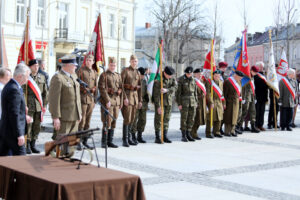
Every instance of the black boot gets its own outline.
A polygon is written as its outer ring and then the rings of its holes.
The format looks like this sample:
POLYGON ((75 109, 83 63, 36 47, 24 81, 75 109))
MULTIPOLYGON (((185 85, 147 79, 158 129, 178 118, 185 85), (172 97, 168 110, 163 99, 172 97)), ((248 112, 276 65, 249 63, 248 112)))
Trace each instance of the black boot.
POLYGON ((102 134, 101 143, 101 147, 104 148, 106 147, 107 140, 107 136, 104 131, 105 130, 102 130, 102 134))
POLYGON ((170 141, 167 135, 168 134, 168 130, 164 130, 163 134, 164 136, 163 140, 164 140, 165 143, 172 143, 171 139, 170 141))
MULTIPOLYGON (((90 137, 84 137, 83 140, 82 144, 87 148, 91 150, 95 149, 93 148, 95 147, 90 146, 87 142, 89 138, 90 137)), ((102 146, 102 143, 101 144, 102 146)))
POLYGON ((109 129, 108 132, 108 144, 107 142, 108 147, 114 148, 118 148, 118 146, 113 143, 114 130, 113 129, 109 129))
POLYGON ((133 141, 134 145, 137 145, 138 143, 136 136, 137 135, 133 132, 131 132, 132 139, 132 143, 133 141))
POLYGON ((137 141, 140 143, 146 143, 146 142, 144 139, 143 141, 142 132, 138 132, 137 137, 137 141))
POLYGON ((258 133, 261 131, 253 124, 251 124, 251 132, 254 133, 258 133))
POLYGON ((27 141, 26 148, 26 154, 32 154, 30 147, 30 141, 27 141))
POLYGON ((190 131, 186 131, 186 136, 189 141, 194 141, 196 140, 192 138, 190 134, 190 131))
POLYGON ((182 131, 182 137, 181 141, 184 142, 188 142, 188 140, 186 136, 186 131, 182 131))
POLYGON ((122 146, 127 147, 129 147, 128 140, 128 125, 123 125, 123 133, 122 142, 123 140, 122 146))
POLYGON ((33 140, 30 142, 30 145, 32 153, 36 153, 39 154, 40 152, 37 148, 36 150, 35 143, 37 141, 33 140))
POLYGON ((160 131, 155 131, 155 143, 159 144, 163 144, 162 143, 160 136, 160 131))
POLYGON ((128 141, 129 145, 138 145, 132 141, 131 138, 131 133, 130 135, 131 130, 131 126, 129 124, 128 127, 128 141))

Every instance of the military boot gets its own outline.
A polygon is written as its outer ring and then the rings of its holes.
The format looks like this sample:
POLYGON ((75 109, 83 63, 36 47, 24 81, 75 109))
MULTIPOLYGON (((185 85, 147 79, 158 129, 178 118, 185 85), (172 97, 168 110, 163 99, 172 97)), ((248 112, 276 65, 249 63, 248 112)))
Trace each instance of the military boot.
POLYGON ((137 135, 137 141, 140 143, 145 143, 147 142, 143 139, 142 135, 142 132, 138 132, 137 135))
POLYGON ((253 124, 251 124, 251 132, 254 133, 258 133, 261 131, 253 124))
POLYGON ((164 130, 163 134, 164 136, 163 140, 164 140, 165 143, 172 143, 171 139, 170 141, 167 135, 168 134, 168 130, 164 130))
POLYGON ((123 125, 123 132, 122 143, 123 141, 122 146, 127 147, 129 147, 128 140, 128 125, 123 125))
POLYGON ((181 141, 184 142, 188 142, 188 140, 186 136, 186 131, 182 130, 182 137, 181 141))
POLYGON ((195 141, 195 139, 191 137, 190 132, 191 131, 186 131, 186 136, 189 141, 195 141))
POLYGON ((104 131, 105 130, 102 130, 102 134, 101 143, 101 147, 104 148, 106 147, 107 140, 107 136, 104 131))
MULTIPOLYGON (((87 148, 91 150, 95 148, 94 147, 89 145, 87 142, 89 138, 90 137, 84 137, 83 140, 82 144, 87 148)), ((102 145, 102 140, 101 142, 101 147, 102 145)))
POLYGON ((114 148, 118 148, 118 146, 113 143, 114 130, 113 129, 109 129, 108 132, 108 144, 107 142, 108 147, 114 148))
POLYGON ((131 136, 130 131, 131 131, 131 127, 132 126, 128 125, 128 141, 129 145, 138 145, 131 140, 131 136))
POLYGON ((26 149, 26 154, 32 154, 30 147, 30 141, 27 140, 26 149))
POLYGON ((136 139, 136 135, 133 131, 132 133, 131 131, 132 141, 136 146, 138 144, 137 137, 136 139))
POLYGON ((162 143, 160 136, 160 131, 155 131, 155 143, 159 144, 163 144, 162 143))
POLYGON ((38 149, 37 150, 35 144, 36 140, 32 140, 30 143, 30 145, 32 153, 36 153, 39 154, 40 152, 38 149))

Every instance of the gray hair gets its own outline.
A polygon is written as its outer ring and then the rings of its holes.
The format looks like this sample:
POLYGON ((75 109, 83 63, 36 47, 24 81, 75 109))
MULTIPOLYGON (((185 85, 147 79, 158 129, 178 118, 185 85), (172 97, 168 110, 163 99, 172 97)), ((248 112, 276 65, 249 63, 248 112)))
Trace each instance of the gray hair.
POLYGON ((295 74, 295 70, 290 68, 289 68, 287 72, 287 75, 294 74, 295 74))
POLYGON ((11 70, 7 68, 1 67, 0 70, 0 78, 4 78, 5 76, 9 75, 10 72, 11 74, 11 70))
POLYGON ((18 63, 16 67, 13 74, 14 77, 21 75, 27 75, 28 72, 30 72, 30 68, 26 65, 23 63, 18 63))
POLYGON ((264 67, 264 63, 261 61, 257 62, 256 61, 256 66, 260 66, 264 67))

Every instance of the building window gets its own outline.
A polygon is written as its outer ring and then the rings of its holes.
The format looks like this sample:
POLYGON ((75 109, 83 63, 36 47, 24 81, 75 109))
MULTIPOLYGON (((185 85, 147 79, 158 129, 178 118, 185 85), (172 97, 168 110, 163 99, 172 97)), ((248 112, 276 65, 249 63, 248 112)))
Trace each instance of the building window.
POLYGON ((17 6, 16 4, 17 10, 16 22, 21 24, 25 23, 25 0, 17 0, 17 6))
POLYGON ((61 3, 60 1, 58 9, 59 11, 59 29, 65 29, 69 26, 67 26, 68 20, 67 22, 68 18, 68 5, 65 3, 61 3))
POLYGON ((112 38, 114 38, 114 34, 115 20, 115 15, 114 14, 110 14, 109 17, 109 36, 112 38))
POLYGON ((122 22, 121 20, 122 24, 122 39, 125 40, 127 39, 127 18, 126 17, 122 17, 122 22))
POLYGON ((126 58, 121 58, 121 65, 122 69, 124 67, 126 67, 126 58))
POLYGON ((45 4, 45 0, 38 0, 37 15, 37 26, 43 27, 44 25, 44 12, 45 4))

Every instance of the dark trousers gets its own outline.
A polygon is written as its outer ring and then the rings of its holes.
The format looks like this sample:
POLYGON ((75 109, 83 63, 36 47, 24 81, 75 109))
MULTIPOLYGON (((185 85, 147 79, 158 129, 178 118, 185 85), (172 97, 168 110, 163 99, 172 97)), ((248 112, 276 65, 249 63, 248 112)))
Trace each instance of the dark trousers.
POLYGON ((6 140, 6 141, 1 139, 0 142, 0 156, 7 156, 11 155, 15 156, 20 155, 26 155, 25 146, 26 145, 20 146, 19 147, 16 141, 11 142, 13 141, 6 140))
POLYGON ((280 126, 282 129, 289 128, 292 120, 293 114, 293 109, 295 108, 291 107, 281 107, 280 112, 280 126))
POLYGON ((264 122, 265 106, 265 102, 257 101, 256 106, 255 104, 256 110, 256 126, 259 127, 263 127, 264 122))
MULTIPOLYGON (((270 126, 275 127, 274 116, 274 100, 272 100, 274 99, 270 100, 270 104, 268 118, 268 126, 270 126)), ((278 102, 276 98, 275 102, 276 100, 276 122, 278 121, 279 115, 278 117, 279 107, 278 102)))

